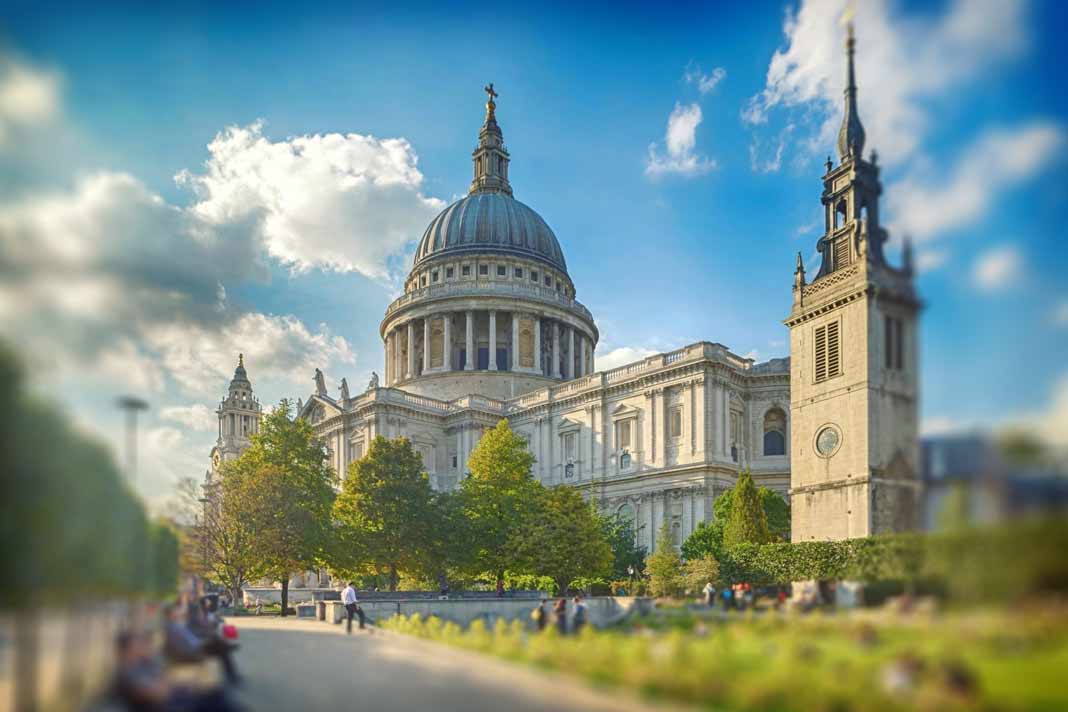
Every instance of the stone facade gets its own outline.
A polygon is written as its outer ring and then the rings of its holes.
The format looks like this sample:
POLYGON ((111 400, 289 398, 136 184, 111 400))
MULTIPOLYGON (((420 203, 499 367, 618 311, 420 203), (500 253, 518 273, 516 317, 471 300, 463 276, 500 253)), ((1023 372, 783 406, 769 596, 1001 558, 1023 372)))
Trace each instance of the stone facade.
MULTIPOLYGON (((786 359, 760 364, 736 355, 720 344, 700 342, 672 352, 655 355, 632 364, 539 388, 507 400, 473 394, 450 400, 421 395, 402 388, 375 387, 344 401, 313 393, 301 411, 328 445, 334 467, 341 472, 363 455, 374 436, 407 437, 422 456, 433 486, 440 490, 453 489, 467 472, 467 461, 483 432, 506 417, 513 429, 526 439, 536 459, 534 474, 543 484, 577 486, 607 508, 633 520, 641 542, 652 550, 656 531, 667 521, 680 544, 700 522, 711 518, 713 498, 734 484, 739 468, 750 467, 758 483, 786 494, 789 486, 788 437, 789 403, 788 363, 786 359)), ((478 372, 457 374, 473 387, 479 383, 478 372)))
POLYGON ((878 200, 881 190, 876 155, 863 159, 864 135, 857 112, 853 65, 853 39, 850 31, 845 116, 838 143, 840 165, 827 162, 822 199, 825 215, 825 234, 817 241, 822 266, 810 285, 799 253, 793 292, 793 309, 785 323, 790 329, 791 357, 791 480, 792 534, 794 541, 843 539, 915 528, 919 509, 918 394, 918 302, 913 285, 913 274, 907 244, 903 268, 889 266, 882 250, 888 236, 879 223, 878 200))
POLYGON ((389 305, 380 326, 386 364, 383 380, 374 375, 364 392, 351 395, 344 378, 336 398, 316 371, 314 392, 297 407, 327 445, 332 464, 340 474, 364 454, 375 436, 408 438, 420 454, 434 489, 453 490, 468 473, 467 462, 484 431, 505 418, 535 454, 534 476, 547 486, 575 486, 606 509, 632 520, 640 543, 653 552, 658 529, 667 523, 676 546, 712 515, 712 500, 735 483, 739 470, 749 467, 758 483, 792 498, 794 540, 838 539, 910 527, 917 511, 917 303, 910 266, 891 268, 882 256, 885 233, 878 225, 879 168, 861 157, 863 137, 850 78, 840 166, 827 165, 823 198, 828 226, 818 245, 824 260, 815 281, 807 283, 799 254, 790 318, 791 357, 757 364, 716 343, 700 342, 607 371, 596 371, 593 355, 600 335, 590 311, 579 302, 558 241, 542 217, 514 198, 491 84, 486 119, 473 155, 475 175, 469 195, 446 208, 429 226, 417 249, 404 294, 389 305))

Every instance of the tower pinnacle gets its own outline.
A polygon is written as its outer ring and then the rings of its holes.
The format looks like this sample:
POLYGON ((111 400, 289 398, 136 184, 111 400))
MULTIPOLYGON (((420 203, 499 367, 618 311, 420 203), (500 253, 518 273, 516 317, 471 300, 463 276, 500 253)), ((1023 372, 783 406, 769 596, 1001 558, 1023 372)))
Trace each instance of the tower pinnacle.
POLYGON ((845 106, 842 124, 838 135, 837 148, 841 161, 851 157, 862 158, 865 139, 865 132, 858 115, 856 99, 857 92, 854 65, 855 43, 853 25, 850 21, 848 25, 846 42, 847 58, 847 85, 844 92, 845 100, 845 106))
POLYGON ((511 196, 512 190, 507 175, 510 158, 503 144, 502 132, 496 121, 495 112, 496 106, 495 99, 498 95, 492 82, 483 88, 488 98, 486 105, 486 117, 479 134, 479 143, 473 154, 474 176, 469 193, 501 192, 511 196))

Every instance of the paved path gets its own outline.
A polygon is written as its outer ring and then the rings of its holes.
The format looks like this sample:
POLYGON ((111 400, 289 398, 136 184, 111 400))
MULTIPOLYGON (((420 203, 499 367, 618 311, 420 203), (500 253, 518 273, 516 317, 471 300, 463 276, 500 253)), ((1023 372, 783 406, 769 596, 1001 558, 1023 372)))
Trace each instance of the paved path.
POLYGON ((231 619, 239 627, 241 646, 237 661, 246 682, 240 695, 253 712, 337 710, 370 710, 388 712, 405 710, 538 712, 549 709, 560 712, 583 710, 646 711, 654 708, 618 694, 589 688, 577 681, 473 653, 370 630, 347 637, 343 627, 316 621, 264 617, 231 619))

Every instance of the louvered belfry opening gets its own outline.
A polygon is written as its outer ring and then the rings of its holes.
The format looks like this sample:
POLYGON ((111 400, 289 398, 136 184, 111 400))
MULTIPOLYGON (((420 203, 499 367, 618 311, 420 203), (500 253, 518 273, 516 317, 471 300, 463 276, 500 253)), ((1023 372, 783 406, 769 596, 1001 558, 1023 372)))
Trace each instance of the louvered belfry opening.
POLYGON ((840 328, 840 321, 834 321, 815 329, 815 381, 819 382, 841 375, 840 328))

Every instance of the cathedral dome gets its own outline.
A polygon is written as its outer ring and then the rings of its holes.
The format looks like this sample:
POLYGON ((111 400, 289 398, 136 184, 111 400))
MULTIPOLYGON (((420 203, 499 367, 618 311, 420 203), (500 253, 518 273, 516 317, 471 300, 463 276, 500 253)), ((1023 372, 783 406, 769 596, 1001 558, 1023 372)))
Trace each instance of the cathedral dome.
POLYGON ((454 203, 433 219, 423 235, 415 255, 414 266, 442 256, 454 257, 466 253, 503 253, 539 260, 566 273, 566 264, 558 240, 543 218, 531 208, 504 192, 475 192, 454 203))

